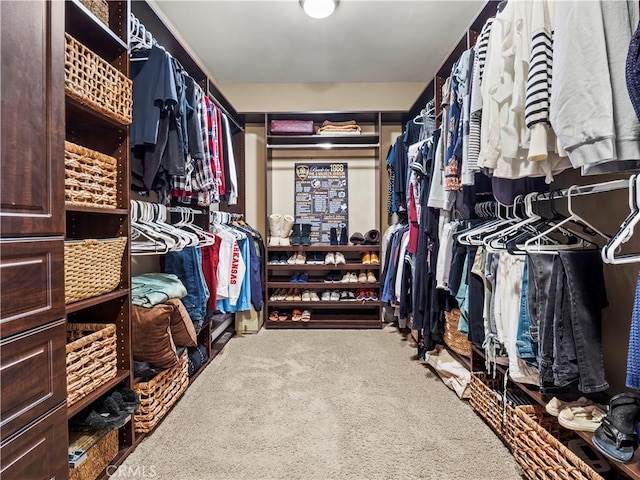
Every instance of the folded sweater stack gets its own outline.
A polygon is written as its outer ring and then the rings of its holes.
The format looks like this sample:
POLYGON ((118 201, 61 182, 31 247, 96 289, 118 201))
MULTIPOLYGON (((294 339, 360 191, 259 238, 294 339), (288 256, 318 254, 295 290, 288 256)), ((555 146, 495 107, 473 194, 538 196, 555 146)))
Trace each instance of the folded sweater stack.
POLYGON ((325 120, 322 125, 318 130, 317 133, 321 135, 332 135, 355 134, 360 134, 361 130, 361 127, 357 125, 356 121, 352 120, 343 122, 333 122, 325 120))

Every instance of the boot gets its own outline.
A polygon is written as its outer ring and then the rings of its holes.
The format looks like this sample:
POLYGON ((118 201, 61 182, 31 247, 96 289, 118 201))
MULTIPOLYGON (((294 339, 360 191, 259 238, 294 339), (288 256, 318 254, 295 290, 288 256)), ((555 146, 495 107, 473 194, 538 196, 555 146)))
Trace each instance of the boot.
POLYGON ((593 443, 604 455, 616 461, 625 463, 631 461, 637 443, 636 426, 640 417, 640 395, 633 392, 617 394, 609 401, 609 410, 601 424, 595 431, 593 437, 593 443))
POLYGON ((311 244, 311 224, 302 224, 301 226, 302 230, 301 235, 301 245, 306 246, 310 246, 311 244))
POLYGON ((296 246, 300 246, 301 244, 301 233, 302 233, 301 229, 302 225, 297 223, 293 225, 293 226, 291 238, 291 245, 296 246))
POLYGON ((337 229, 335 227, 331 227, 330 230, 330 245, 338 245, 337 229))
POLYGON ((346 245, 348 244, 347 233, 347 228, 344 226, 342 226, 340 230, 339 244, 342 245, 346 245))
POLYGON ((269 229, 270 231, 269 246, 280 246, 280 238, 282 230, 283 219, 282 215, 278 214, 273 214, 269 216, 269 229))
POLYGON ((289 239, 295 219, 290 215, 284 215, 283 218, 282 227, 279 244, 282 246, 290 246, 291 244, 289 239))

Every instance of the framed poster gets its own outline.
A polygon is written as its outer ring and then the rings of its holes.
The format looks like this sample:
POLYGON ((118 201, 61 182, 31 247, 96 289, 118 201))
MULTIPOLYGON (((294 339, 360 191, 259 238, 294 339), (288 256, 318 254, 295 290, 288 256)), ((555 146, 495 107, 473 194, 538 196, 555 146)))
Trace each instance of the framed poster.
POLYGON ((311 223, 311 244, 330 244, 329 235, 331 227, 346 227, 348 232, 348 186, 347 163, 296 163, 294 171, 295 177, 295 217, 297 223, 311 223))

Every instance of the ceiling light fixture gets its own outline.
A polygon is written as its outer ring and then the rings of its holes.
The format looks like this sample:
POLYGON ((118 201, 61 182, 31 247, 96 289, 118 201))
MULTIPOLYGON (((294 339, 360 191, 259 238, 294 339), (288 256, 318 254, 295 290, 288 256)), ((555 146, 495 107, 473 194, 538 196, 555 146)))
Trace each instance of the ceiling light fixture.
POLYGON ((320 19, 325 18, 329 16, 334 12, 338 5, 339 0, 298 0, 301 6, 307 15, 313 18, 320 19))

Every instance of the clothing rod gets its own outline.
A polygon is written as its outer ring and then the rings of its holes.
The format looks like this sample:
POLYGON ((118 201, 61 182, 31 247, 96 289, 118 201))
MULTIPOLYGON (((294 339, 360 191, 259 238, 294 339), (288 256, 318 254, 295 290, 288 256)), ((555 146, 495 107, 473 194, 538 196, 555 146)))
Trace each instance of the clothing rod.
POLYGON ((535 196, 533 199, 537 201, 550 199, 553 194, 555 199, 557 196, 564 197, 568 196, 569 190, 571 190, 571 196, 577 196, 600 193, 625 189, 629 188, 629 179, 617 180, 589 185, 578 186, 560 190, 552 191, 535 196))
POLYGON ((205 212, 187 207, 167 207, 167 211, 169 212, 176 213, 180 213, 182 209, 183 210, 186 210, 194 214, 204 214, 205 212))
POLYGON ((230 114, 228 112, 224 106, 222 106, 220 102, 216 97, 209 93, 208 95, 210 100, 215 103, 218 108, 224 113, 231 122, 235 124, 238 129, 243 132, 244 132, 244 127, 242 127, 234 117, 230 114))

